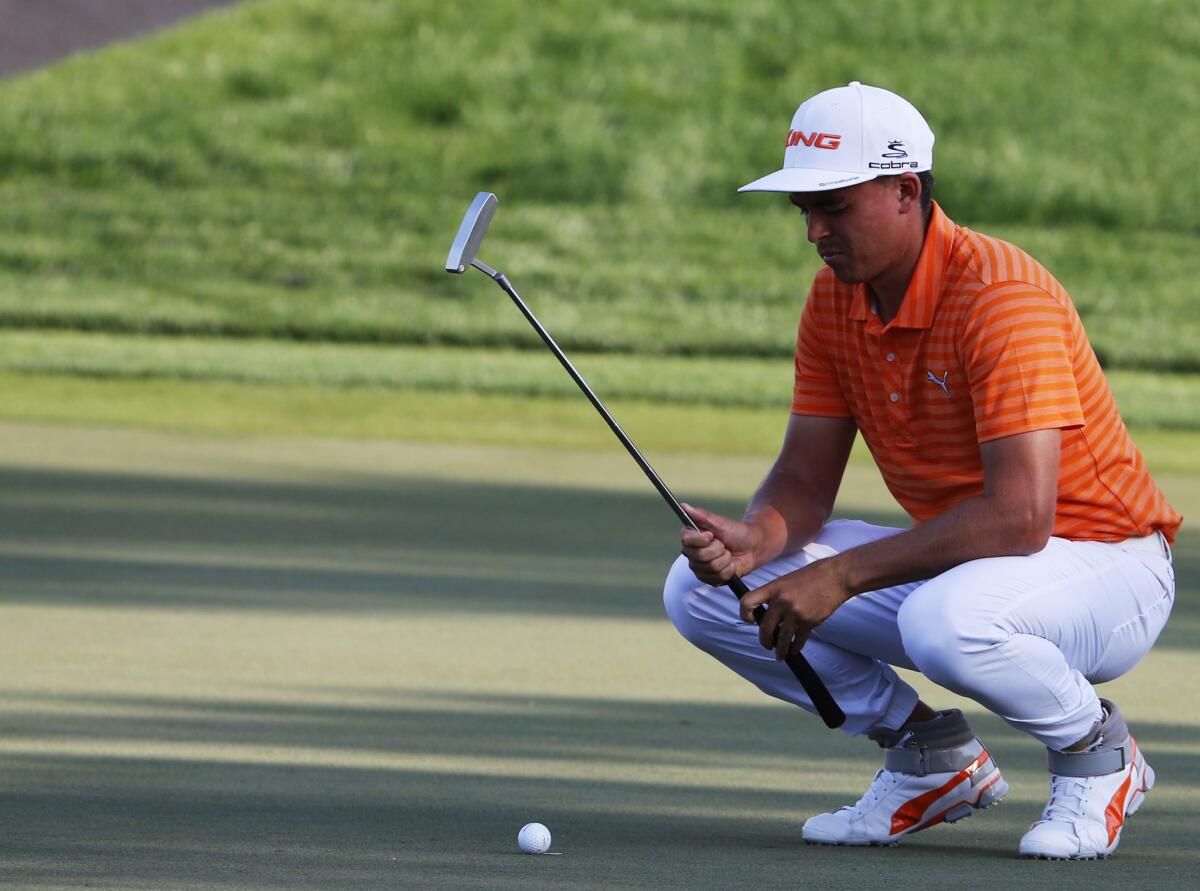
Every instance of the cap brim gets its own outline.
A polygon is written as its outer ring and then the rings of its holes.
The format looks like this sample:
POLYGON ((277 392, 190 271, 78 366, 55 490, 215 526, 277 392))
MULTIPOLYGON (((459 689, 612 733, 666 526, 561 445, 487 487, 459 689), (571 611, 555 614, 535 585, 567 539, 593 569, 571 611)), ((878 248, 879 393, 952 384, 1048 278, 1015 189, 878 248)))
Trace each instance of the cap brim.
POLYGON ((860 173, 842 170, 831 170, 795 167, 782 169, 761 178, 739 188, 738 192, 764 191, 793 193, 822 191, 842 188, 877 178, 878 174, 860 173))

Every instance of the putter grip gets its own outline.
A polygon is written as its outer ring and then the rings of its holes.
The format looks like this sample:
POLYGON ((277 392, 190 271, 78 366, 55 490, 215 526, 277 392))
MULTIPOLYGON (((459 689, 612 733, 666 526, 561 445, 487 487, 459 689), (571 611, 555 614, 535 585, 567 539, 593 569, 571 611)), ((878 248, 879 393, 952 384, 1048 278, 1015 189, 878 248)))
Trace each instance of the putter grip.
MULTIPOLYGON (((796 653, 787 657, 785 661, 807 694, 826 726, 832 729, 840 727, 845 722, 845 716, 825 685, 802 653, 796 653)), ((735 575, 728 580, 727 585, 740 600, 749 590, 741 578, 735 575)), ((760 604, 753 612, 756 623, 760 623, 767 610, 760 604)))

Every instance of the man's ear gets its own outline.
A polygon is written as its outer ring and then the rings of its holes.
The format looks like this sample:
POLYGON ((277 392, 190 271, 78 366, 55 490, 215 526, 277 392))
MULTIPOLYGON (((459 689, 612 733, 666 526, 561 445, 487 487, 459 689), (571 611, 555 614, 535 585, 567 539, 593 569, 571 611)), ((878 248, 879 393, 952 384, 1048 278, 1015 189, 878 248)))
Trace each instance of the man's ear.
POLYGON ((917 174, 909 172, 896 176, 895 185, 898 192, 899 211, 903 214, 921 211, 920 201, 922 192, 922 185, 917 174))

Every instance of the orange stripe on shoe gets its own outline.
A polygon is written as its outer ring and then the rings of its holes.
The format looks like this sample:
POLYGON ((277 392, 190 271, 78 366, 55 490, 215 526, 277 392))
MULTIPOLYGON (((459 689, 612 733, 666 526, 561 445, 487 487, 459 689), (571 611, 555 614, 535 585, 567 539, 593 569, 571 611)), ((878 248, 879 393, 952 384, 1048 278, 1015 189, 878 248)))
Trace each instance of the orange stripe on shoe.
MULTIPOLYGON (((960 806, 964 802, 958 802, 943 810, 925 821, 912 832, 922 831, 943 822, 948 814, 960 806)), ((984 792, 998 781, 1001 777, 1000 771, 996 771, 994 775, 986 782, 980 788, 972 806, 976 806, 981 798, 984 792)))
POLYGON ((909 800, 893 814, 890 835, 896 835, 910 829, 920 823, 930 805, 963 781, 968 780, 990 757, 987 751, 983 749, 977 759, 941 786, 909 800))
MULTIPOLYGON (((1111 846, 1122 827, 1128 804, 1128 798, 1127 793, 1135 776, 1138 776, 1137 762, 1139 754, 1136 742, 1130 738, 1131 752, 1131 759, 1130 772, 1125 781, 1118 789, 1106 807, 1105 813, 1108 836, 1108 842, 1111 846)), ((1145 784, 1145 776, 1144 771, 1139 778, 1139 791, 1143 792, 1147 791, 1145 784)))
POLYGON ((1108 838, 1108 844, 1112 845, 1122 827, 1125 815, 1126 798, 1130 788, 1134 772, 1132 770, 1111 798, 1105 810, 1105 815, 1108 838))

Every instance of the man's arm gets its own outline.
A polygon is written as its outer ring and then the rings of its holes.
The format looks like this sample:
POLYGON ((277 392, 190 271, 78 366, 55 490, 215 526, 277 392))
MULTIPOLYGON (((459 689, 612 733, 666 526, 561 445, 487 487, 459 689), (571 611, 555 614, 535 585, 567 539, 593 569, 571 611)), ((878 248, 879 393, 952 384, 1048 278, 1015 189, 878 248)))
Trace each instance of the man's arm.
POLYGON ((779 578, 742 598, 743 618, 762 602, 768 605, 768 613, 760 625, 760 639, 769 647, 778 626, 777 652, 781 659, 789 652, 798 652, 809 632, 852 596, 868 591, 932 577, 964 562, 987 557, 1027 555, 1043 549, 1052 531, 1056 512, 1061 430, 1049 429, 1015 435, 981 445, 984 480, 984 494, 965 500, 929 522, 899 534, 862 545, 779 578))
POLYGON ((852 419, 791 415, 779 456, 749 503, 742 523, 688 505, 684 506, 703 531, 682 530, 682 549, 698 579, 719 586, 734 574, 743 575, 782 554, 797 551, 815 538, 830 516, 857 429, 852 419))

